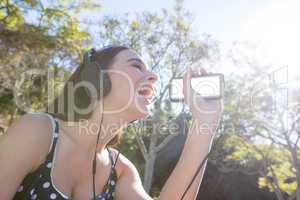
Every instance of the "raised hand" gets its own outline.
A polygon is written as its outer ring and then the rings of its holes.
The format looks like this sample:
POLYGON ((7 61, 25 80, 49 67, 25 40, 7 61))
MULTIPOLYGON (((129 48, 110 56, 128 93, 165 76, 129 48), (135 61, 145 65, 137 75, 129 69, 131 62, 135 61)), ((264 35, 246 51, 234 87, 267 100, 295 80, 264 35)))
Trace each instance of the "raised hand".
POLYGON ((209 74, 202 68, 197 68, 197 70, 193 70, 191 66, 189 66, 186 71, 183 77, 183 88, 184 100, 185 102, 188 106, 193 118, 200 119, 204 122, 213 123, 218 123, 220 116, 222 112, 222 102, 220 99, 212 100, 207 100, 202 97, 194 91, 194 90, 191 86, 191 79, 193 75, 204 75, 209 74))

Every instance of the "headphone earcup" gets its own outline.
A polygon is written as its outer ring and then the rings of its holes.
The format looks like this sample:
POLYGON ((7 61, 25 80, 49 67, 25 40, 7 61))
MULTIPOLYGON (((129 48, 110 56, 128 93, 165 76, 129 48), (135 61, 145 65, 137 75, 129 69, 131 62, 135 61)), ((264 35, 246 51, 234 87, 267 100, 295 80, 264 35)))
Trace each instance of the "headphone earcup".
POLYGON ((101 98, 107 96, 111 89, 111 81, 109 75, 106 71, 105 72, 104 70, 102 75, 101 72, 100 66, 93 62, 89 62, 91 63, 86 64, 83 68, 80 75, 80 80, 82 81, 86 81, 88 86, 89 85, 91 84, 93 88, 91 88, 91 90, 85 87, 86 92, 89 93, 88 95, 93 96, 95 96, 95 94, 90 95, 91 92, 94 91, 95 88, 97 92, 97 100, 100 100, 101 98))

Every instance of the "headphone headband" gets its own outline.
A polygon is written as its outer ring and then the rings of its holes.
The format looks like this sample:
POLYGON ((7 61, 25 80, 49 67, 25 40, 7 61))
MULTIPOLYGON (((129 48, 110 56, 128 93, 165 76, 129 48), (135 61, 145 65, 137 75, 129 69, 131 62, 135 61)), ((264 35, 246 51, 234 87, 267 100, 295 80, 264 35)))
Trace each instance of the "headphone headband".
POLYGON ((92 58, 95 53, 96 53, 96 49, 94 48, 92 48, 84 54, 84 58, 83 61, 86 65, 86 63, 91 63, 92 62, 92 58))

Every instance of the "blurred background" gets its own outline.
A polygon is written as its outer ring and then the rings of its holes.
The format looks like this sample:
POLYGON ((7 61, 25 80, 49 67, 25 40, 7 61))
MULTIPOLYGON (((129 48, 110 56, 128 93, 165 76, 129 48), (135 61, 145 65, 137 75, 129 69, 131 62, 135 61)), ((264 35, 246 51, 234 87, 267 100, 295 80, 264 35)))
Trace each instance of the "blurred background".
POLYGON ((199 199, 216 200, 263 200, 300 200, 300 153, 299 148, 300 128, 299 124, 300 116, 300 69, 299 53, 300 49, 300 2, 296 0, 213 0, 209 1, 199 0, 156 0, 141 2, 137 0, 120 1, 114 0, 0 0, 0 134, 4 134, 12 122, 27 112, 44 111, 47 105, 60 91, 73 70, 80 64, 84 52, 92 47, 99 49, 107 45, 119 44, 131 47, 138 52, 149 66, 159 77, 149 119, 136 122, 127 127, 117 148, 136 165, 142 177, 145 189, 153 196, 157 196, 180 156, 189 124, 190 114, 183 104, 169 102, 168 85, 173 78, 179 75, 190 63, 203 67, 209 71, 225 74, 224 112, 216 138, 217 143, 209 160, 198 196, 199 199), (170 129, 169 124, 177 124, 177 129, 170 129))

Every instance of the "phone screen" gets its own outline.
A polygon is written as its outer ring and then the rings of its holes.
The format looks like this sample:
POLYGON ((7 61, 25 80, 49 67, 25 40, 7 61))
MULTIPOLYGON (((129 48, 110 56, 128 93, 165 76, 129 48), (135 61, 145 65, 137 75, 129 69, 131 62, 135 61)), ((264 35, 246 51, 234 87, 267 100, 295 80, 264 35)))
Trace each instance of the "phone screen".
MULTIPOLYGON (((201 96, 206 99, 217 99, 222 97, 223 85, 223 75, 221 74, 210 74, 208 75, 202 76, 192 77, 191 82, 191 86, 194 91, 201 96)), ((184 97, 183 92, 183 81, 182 77, 178 77, 180 78, 174 78, 171 83, 169 93, 171 102, 172 101, 183 101, 184 97)))

